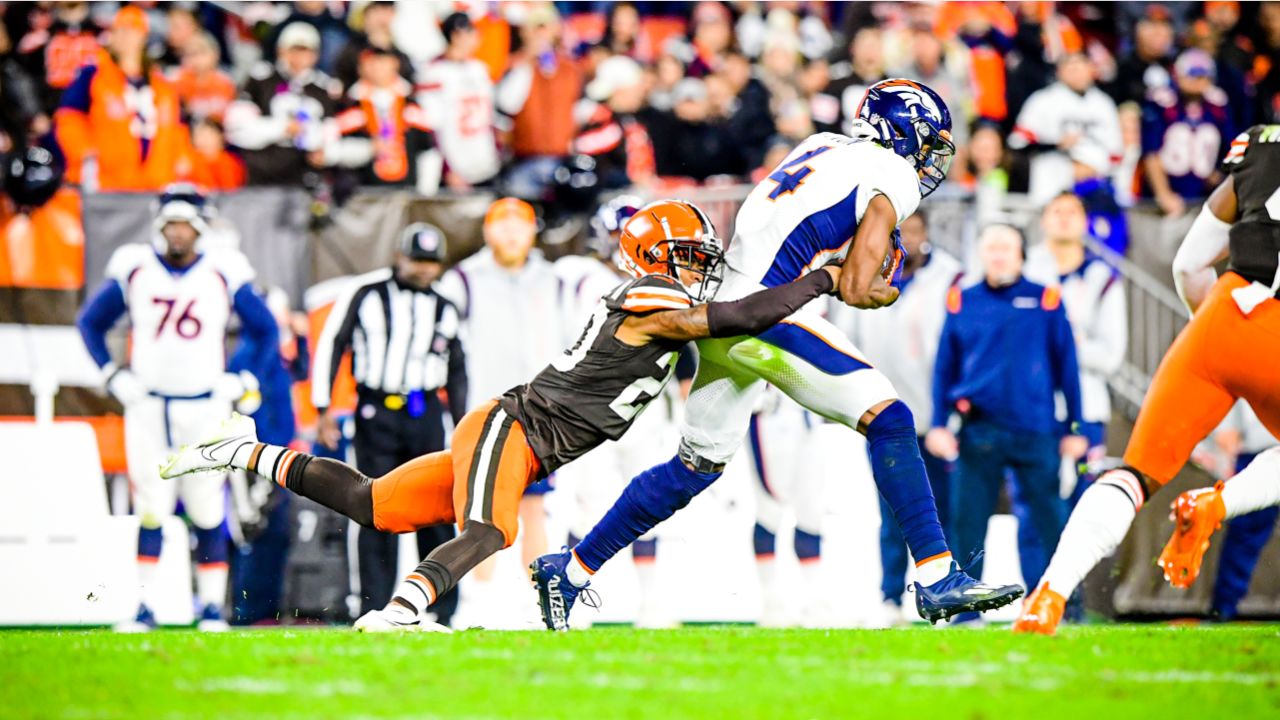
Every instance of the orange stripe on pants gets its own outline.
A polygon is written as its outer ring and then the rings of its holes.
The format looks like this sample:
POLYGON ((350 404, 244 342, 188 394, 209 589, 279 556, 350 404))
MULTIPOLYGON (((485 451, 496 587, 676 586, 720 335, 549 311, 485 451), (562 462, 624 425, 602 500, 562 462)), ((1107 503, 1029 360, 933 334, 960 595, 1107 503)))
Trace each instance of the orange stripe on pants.
POLYGON ((507 547, 513 543, 518 531, 518 505, 525 488, 539 476, 540 464, 527 442, 523 428, 519 422, 511 421, 501 444, 493 443, 485 464, 481 463, 486 426, 497 433, 497 424, 487 422, 498 411, 497 400, 492 400, 478 407, 460 421, 454 433, 451 449, 419 457, 374 480, 372 486, 374 526, 381 530, 400 533, 435 524, 456 522, 460 528, 465 528, 471 489, 478 477, 484 494, 472 501, 472 515, 502 530, 507 547))

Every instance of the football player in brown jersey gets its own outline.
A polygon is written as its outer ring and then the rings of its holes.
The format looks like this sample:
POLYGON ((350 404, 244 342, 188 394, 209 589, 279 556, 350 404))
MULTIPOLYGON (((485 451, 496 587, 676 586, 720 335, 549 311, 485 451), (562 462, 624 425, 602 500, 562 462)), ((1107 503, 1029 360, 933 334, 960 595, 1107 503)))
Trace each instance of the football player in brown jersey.
MULTIPOLYGON (((1280 378, 1273 362, 1280 354, 1280 182, 1280 125, 1254 127, 1236 138, 1223 162, 1230 175, 1215 189, 1186 236, 1174 262, 1175 282, 1193 317, 1172 344, 1156 372, 1124 454, 1124 465, 1106 473, 1081 496, 1040 585, 1029 598, 1013 631, 1053 634, 1062 618, 1065 601, 1095 564, 1116 549, 1143 503, 1181 469, 1194 449, 1219 423, 1238 399, 1246 399, 1265 426, 1280 437, 1280 378), (1213 265, 1229 257, 1228 271, 1217 278, 1213 265)), ((1186 588, 1196 579, 1211 534, 1227 518, 1280 503, 1280 448, 1264 452, 1224 485, 1182 494, 1173 504, 1174 532, 1159 561, 1171 585, 1186 588)))
POLYGON ((840 269, 832 265, 794 281, 729 302, 711 302, 722 278, 723 245, 705 214, 690 203, 660 200, 643 208, 625 224, 620 241, 624 268, 633 276, 603 298, 576 343, 529 382, 473 410, 458 423, 450 450, 422 456, 379 478, 368 478, 345 464, 258 442, 251 419, 234 417, 212 439, 176 452, 161 471, 167 479, 193 472, 232 467, 249 470, 378 530, 402 533, 432 524, 457 522, 461 535, 433 551, 397 588, 388 607, 364 615, 355 626, 363 631, 444 630, 425 619, 426 608, 479 562, 514 542, 518 528, 517 505, 525 487, 608 440, 620 437, 672 376, 679 351, 689 340, 757 334, 839 285, 840 269))

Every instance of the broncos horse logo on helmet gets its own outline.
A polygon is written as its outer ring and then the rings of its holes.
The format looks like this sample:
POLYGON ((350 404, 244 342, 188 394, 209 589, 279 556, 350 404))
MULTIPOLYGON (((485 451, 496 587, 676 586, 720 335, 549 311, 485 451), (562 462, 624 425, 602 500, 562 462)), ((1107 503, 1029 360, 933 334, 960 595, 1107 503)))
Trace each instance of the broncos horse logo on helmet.
POLYGON ((871 86, 861 100, 851 135, 872 140, 910 161, 919 174, 921 197, 929 195, 943 182, 955 155, 955 146, 951 138, 952 120, 946 104, 936 92, 921 83, 905 79, 886 79, 871 86))

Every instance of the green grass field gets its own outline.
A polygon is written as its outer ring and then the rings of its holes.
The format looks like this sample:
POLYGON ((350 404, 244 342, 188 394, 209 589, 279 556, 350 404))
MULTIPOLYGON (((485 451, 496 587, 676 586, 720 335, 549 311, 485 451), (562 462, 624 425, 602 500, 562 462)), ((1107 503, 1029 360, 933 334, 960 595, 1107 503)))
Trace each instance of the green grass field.
POLYGON ((179 630, 127 637, 100 631, 0 631, 0 717, 9 718, 602 718, 1015 718, 1268 717, 1280 710, 1280 625, 1233 627, 1100 626, 1068 628, 1057 639, 1013 636, 1006 629, 857 631, 762 630, 749 627, 705 627, 663 632, 615 628, 567 633, 466 631, 452 635, 367 636, 341 630, 266 630, 210 635, 179 630))

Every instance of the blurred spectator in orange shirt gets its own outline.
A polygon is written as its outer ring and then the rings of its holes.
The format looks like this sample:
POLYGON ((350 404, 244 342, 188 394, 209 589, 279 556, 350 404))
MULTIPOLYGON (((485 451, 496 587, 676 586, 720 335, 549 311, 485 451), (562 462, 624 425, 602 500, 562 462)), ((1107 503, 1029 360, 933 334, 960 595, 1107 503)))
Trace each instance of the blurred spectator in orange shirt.
POLYGON ((952 2, 945 3, 939 12, 935 31, 939 38, 948 39, 957 37, 970 49, 971 75, 974 81, 974 109, 978 118, 1004 122, 1009 114, 1006 96, 1006 70, 1005 55, 1011 48, 1017 29, 1017 19, 1004 3, 992 1, 978 2, 952 2))
POLYGON ((243 161, 237 156, 226 148, 223 126, 215 119, 206 117, 195 121, 192 130, 192 181, 204 188, 214 191, 227 191, 244 187, 246 180, 246 169, 243 161))
POLYGON ((100 51, 96 66, 85 66, 65 92, 55 118, 55 135, 66 159, 67 179, 90 190, 115 191, 156 191, 191 172, 182 161, 189 156, 189 136, 180 118, 180 105, 177 92, 145 55, 148 27, 146 16, 137 6, 127 6, 118 11, 112 23, 108 48, 100 51))
POLYGON ((221 123, 228 105, 236 98, 237 90, 231 78, 219 69, 219 48, 214 38, 206 33, 201 33, 187 42, 182 51, 181 65, 174 74, 173 80, 181 100, 185 116, 192 122, 209 117, 221 123))
POLYGON ((511 69, 499 84, 496 93, 496 108, 511 119, 511 144, 516 163, 507 179, 509 193, 521 198, 540 199, 548 186, 552 175, 568 154, 576 132, 573 109, 582 92, 582 77, 578 66, 559 46, 561 28, 559 14, 550 2, 533 6, 520 30, 523 46, 513 61, 511 69))
POLYGON ((435 146, 433 133, 427 123, 427 115, 412 98, 413 87, 399 75, 400 63, 394 51, 371 46, 362 51, 359 63, 359 80, 349 89, 344 108, 335 117, 342 140, 326 149, 326 161, 357 171, 360 186, 413 187, 423 195, 433 195, 439 186, 441 175, 440 153, 430 152, 435 146))

